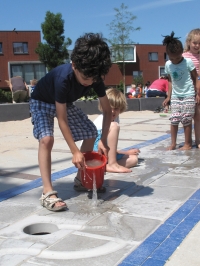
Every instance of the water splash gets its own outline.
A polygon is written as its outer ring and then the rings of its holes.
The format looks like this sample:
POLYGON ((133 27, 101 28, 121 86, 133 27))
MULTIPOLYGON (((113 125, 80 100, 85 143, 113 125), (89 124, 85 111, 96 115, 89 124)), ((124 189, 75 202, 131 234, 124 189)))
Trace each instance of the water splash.
POLYGON ((96 177, 94 171, 93 174, 93 190, 92 199, 91 206, 93 207, 97 207, 98 205, 97 189, 96 186, 96 177))

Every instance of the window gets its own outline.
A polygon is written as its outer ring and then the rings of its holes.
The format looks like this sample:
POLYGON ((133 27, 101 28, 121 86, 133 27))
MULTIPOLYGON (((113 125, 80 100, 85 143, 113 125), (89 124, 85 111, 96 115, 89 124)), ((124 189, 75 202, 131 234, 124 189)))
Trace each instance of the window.
POLYGON ((2 43, 0 41, 0 54, 3 53, 2 47, 2 43))
POLYGON ((149 53, 149 61, 158 61, 158 53, 156 52, 151 52, 153 53, 149 53))
POLYGON ((45 76, 46 72, 46 68, 44 64, 38 63, 26 64, 22 64, 18 63, 20 64, 10 64, 11 77, 15 76, 19 76, 23 77, 26 83, 29 84, 30 84, 30 80, 35 79, 39 80, 40 79, 44 76, 45 76))
POLYGON ((133 77, 142 77, 143 76, 143 72, 141 71, 133 71, 133 77))
MULTIPOLYGON (((124 61, 127 62, 136 62, 136 50, 134 45, 129 45, 124 48, 124 61)), ((111 58, 112 62, 123 62, 123 52, 121 48, 122 47, 117 47, 115 50, 112 46, 111 48, 111 58)))
POLYGON ((159 66, 159 74, 158 72, 159 76, 159 77, 167 74, 165 72, 165 67, 163 66, 159 66))
POLYGON ((27 54, 28 52, 28 43, 26 42, 17 42, 13 43, 13 53, 16 54, 27 54))
POLYGON ((168 53, 164 53, 164 60, 167 61, 169 60, 169 58, 167 54, 168 53))

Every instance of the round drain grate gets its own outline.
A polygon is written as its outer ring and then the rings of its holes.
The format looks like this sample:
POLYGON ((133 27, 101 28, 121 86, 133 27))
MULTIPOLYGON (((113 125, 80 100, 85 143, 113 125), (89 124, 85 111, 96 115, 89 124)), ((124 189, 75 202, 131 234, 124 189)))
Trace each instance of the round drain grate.
POLYGON ((59 230, 57 226, 53 224, 45 223, 37 223, 39 224, 34 224, 27 226, 23 229, 23 232, 30 235, 45 235, 53 233, 59 230))

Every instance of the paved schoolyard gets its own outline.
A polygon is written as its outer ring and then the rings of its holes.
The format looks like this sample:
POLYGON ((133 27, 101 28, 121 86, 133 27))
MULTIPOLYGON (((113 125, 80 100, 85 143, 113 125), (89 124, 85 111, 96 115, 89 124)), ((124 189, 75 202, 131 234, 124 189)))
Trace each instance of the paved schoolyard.
MULTIPOLYGON (((79 193, 73 190, 73 180, 76 174, 76 169, 71 162, 71 155, 55 120, 55 142, 52 154, 52 176, 54 187, 66 202, 69 208, 66 212, 52 213, 41 207, 38 200, 42 193, 41 181, 37 159, 38 142, 32 137, 32 126, 29 118, 23 121, 1 122, 0 167, 0 265, 21 265, 25 266, 40 265, 103 265, 107 266, 118 265, 181 265, 188 265, 192 266, 200 264, 200 226, 199 222, 200 218, 200 180, 199 169, 200 151, 195 148, 189 151, 165 151, 170 142, 168 114, 165 118, 150 111, 135 112, 131 111, 121 114, 120 119, 121 128, 119 140, 119 148, 139 147, 141 151, 138 166, 132 169, 132 173, 124 174, 106 174, 104 184, 108 191, 104 194, 99 194, 98 207, 93 207, 90 193, 79 193)), ((177 142, 180 146, 184 140, 181 125, 177 142)), ((88 116, 93 120, 97 115, 88 116)))

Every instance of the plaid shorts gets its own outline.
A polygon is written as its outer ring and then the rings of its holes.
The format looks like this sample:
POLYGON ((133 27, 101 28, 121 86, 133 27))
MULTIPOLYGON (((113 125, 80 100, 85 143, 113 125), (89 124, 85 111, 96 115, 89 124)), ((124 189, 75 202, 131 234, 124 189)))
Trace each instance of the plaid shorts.
MULTIPOLYGON (((54 117, 56 117, 56 109, 55 104, 46 103, 38 100, 30 99, 30 110, 32 118, 32 122, 34 126, 33 130, 33 134, 35 138, 39 140, 47 136, 54 136, 54 117)), ((96 127, 91 120, 88 119, 87 115, 84 114, 81 109, 72 104, 67 105, 67 112, 68 124, 75 142, 81 140, 93 138, 97 138, 97 131, 96 127)))
POLYGON ((171 113, 172 113, 170 118, 172 126, 173 125, 178 125, 180 121, 183 125, 183 126, 187 126, 191 124, 192 123, 192 119, 194 115, 195 111, 195 98, 194 96, 191 96, 187 97, 182 97, 172 98, 171 101, 171 113))

